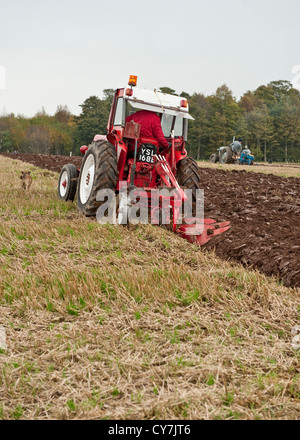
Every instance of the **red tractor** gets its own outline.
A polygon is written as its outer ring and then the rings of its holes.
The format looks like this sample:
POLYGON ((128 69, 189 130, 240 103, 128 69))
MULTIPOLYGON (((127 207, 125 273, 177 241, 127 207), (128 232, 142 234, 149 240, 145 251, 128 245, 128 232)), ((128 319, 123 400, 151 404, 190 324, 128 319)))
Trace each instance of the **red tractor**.
POLYGON ((124 224, 129 211, 138 201, 147 207, 152 224, 168 223, 172 230, 190 242, 202 245, 209 241, 212 237, 228 230, 230 222, 217 223, 211 219, 185 217, 182 213, 184 204, 188 202, 185 189, 191 190, 193 210, 197 200, 197 190, 201 188, 199 169, 195 161, 187 155, 186 147, 188 120, 193 118, 188 112, 188 101, 183 98, 158 92, 136 88, 136 77, 130 76, 129 87, 120 88, 115 91, 108 122, 106 135, 96 135, 90 146, 82 146, 80 150, 84 155, 80 171, 72 164, 65 165, 61 170, 58 186, 59 199, 73 201, 77 190, 77 203, 79 212, 87 216, 95 216, 103 201, 98 195, 100 190, 111 190, 116 196, 116 223, 124 224), (161 116, 161 125, 165 137, 169 142, 169 148, 159 149, 158 139, 140 136, 141 125, 134 122, 126 122, 128 116, 139 110, 148 110, 161 116))

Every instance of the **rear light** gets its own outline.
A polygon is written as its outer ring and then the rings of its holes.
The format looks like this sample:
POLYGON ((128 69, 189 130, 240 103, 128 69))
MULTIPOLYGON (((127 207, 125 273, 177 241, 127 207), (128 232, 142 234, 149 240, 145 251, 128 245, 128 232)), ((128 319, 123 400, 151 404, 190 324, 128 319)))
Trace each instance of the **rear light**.
POLYGON ((182 99, 180 103, 180 106, 184 108, 187 108, 188 107, 188 103, 186 99, 182 99))
POLYGON ((132 87, 133 87, 137 85, 137 77, 138 76, 130 75, 128 85, 132 87))
POLYGON ((85 145, 83 145, 82 147, 81 145, 80 152, 84 155, 85 154, 88 149, 89 148, 85 145))
POLYGON ((133 91, 132 88, 130 89, 131 88, 127 88, 125 94, 128 96, 132 96, 133 95, 133 91))

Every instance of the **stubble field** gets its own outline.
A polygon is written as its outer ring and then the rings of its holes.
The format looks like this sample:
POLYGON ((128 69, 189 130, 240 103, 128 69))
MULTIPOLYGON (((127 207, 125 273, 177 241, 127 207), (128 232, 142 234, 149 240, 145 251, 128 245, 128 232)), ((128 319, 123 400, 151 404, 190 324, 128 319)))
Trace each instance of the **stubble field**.
MULTIPOLYGON (((293 276, 287 276, 284 270, 270 278, 264 272, 246 268, 248 261, 220 258, 223 246, 218 239, 213 247, 197 248, 169 232, 157 227, 145 226, 126 228, 99 225, 96 221, 79 216, 75 204, 58 202, 56 193, 58 173, 0 156, 1 185, 0 191, 0 324, 5 330, 7 347, 0 349, 0 419, 249 419, 298 419, 300 411, 299 351, 293 342, 292 330, 299 322, 299 287, 297 275, 297 247, 297 235, 293 237, 285 263, 292 264, 293 276), (30 193, 21 190, 19 175, 21 170, 31 170, 34 181, 30 193)), ((278 178, 278 194, 267 194, 269 180, 263 181, 266 193, 256 208, 257 216, 266 207, 279 207, 281 203, 290 205, 288 215, 294 225, 298 207, 298 179, 278 178)), ((217 219, 232 220, 234 235, 223 236, 238 248, 241 232, 237 227, 241 220, 227 217, 224 204, 205 188, 207 213, 217 219)), ((201 171, 207 187, 216 192, 216 185, 245 187, 246 171, 241 176, 222 170, 220 180, 207 168, 201 171), (226 174, 234 176, 233 185, 229 184, 226 174)), ((240 219, 253 215, 253 205, 256 201, 255 191, 248 190, 249 213, 240 213, 240 219)), ((230 209, 233 214, 245 206, 237 199, 230 209)), ((258 241, 251 247, 252 239, 245 243, 250 250, 261 247, 258 241)), ((272 242, 270 249, 277 248, 272 242)))

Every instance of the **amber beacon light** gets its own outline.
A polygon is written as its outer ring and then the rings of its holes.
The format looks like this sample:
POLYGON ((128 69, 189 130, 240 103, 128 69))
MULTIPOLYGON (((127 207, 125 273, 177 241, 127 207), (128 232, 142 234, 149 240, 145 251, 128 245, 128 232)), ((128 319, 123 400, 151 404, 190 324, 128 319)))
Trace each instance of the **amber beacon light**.
POLYGON ((137 76, 131 75, 130 74, 128 85, 132 87, 135 87, 137 84, 137 76))

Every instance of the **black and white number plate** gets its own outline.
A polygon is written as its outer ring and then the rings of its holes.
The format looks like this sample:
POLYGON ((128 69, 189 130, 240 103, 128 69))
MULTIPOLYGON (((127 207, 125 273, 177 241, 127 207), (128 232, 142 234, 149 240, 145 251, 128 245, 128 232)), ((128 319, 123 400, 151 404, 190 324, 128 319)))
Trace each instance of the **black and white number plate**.
POLYGON ((152 145, 142 145, 140 148, 138 158, 138 162, 142 162, 152 164, 154 163, 153 156, 154 155, 156 154, 156 147, 152 145))

